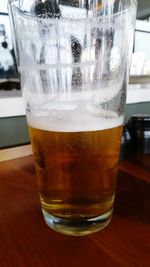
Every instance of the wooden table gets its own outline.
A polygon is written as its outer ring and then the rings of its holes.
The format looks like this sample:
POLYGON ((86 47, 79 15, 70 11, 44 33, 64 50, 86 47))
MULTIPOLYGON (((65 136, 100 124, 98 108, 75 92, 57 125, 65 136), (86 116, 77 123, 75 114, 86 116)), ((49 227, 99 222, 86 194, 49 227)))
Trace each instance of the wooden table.
MULTIPOLYGON (((150 154, 146 159, 146 166, 136 161, 127 161, 120 163, 119 168, 118 180, 115 206, 114 213, 111 223, 103 230, 95 234, 83 237, 71 237, 56 233, 49 228, 44 222, 41 212, 38 191, 34 170, 32 156, 26 156, 15 159, 7 160, 0 163, 0 267, 85 267, 83 266, 95 267, 99 266, 106 267, 146 267, 150 266, 150 170, 150 154)), ((2 160, 2 153, 0 150, 0 159, 2 160)))

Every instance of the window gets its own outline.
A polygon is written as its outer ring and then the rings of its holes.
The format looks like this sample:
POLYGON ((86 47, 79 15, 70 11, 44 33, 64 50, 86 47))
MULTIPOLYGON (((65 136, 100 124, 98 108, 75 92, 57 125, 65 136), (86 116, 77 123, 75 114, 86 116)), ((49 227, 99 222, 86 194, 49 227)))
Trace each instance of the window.
POLYGON ((7 8, 7 1, 0 0, 0 94, 2 90, 3 91, 11 90, 16 89, 20 89, 19 77, 18 75, 16 63, 13 46, 12 43, 12 39, 10 25, 8 13, 7 8))

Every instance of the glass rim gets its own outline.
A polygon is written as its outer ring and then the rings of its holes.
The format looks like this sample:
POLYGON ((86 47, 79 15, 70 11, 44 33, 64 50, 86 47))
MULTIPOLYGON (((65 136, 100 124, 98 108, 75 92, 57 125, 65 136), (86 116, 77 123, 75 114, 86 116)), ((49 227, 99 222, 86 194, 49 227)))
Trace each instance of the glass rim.
MULTIPOLYGON (((44 17, 32 14, 30 12, 24 11, 20 9, 15 4, 15 2, 19 2, 19 0, 8 0, 8 6, 15 8, 18 14, 23 17, 27 19, 32 19, 32 21, 46 22, 50 22, 50 23, 58 21, 62 22, 63 21, 71 21, 78 22, 78 20, 81 24, 81 21, 86 21, 87 23, 93 21, 93 22, 106 21, 104 20, 109 21, 117 17, 118 17, 124 13, 127 13, 134 5, 136 9, 138 3, 137 0, 130 0, 130 2, 127 7, 126 7, 122 10, 113 14, 107 15, 109 14, 102 14, 97 16, 93 16, 91 15, 87 17, 87 15, 81 16, 77 18, 73 17, 68 17, 66 16, 58 18, 53 18, 44 17)), ((98 8, 94 13, 99 12, 98 8)), ((73 7, 76 8, 78 7, 73 7)), ((86 10, 85 7, 84 9, 86 10)), ((82 9, 81 7, 80 9, 82 9)))

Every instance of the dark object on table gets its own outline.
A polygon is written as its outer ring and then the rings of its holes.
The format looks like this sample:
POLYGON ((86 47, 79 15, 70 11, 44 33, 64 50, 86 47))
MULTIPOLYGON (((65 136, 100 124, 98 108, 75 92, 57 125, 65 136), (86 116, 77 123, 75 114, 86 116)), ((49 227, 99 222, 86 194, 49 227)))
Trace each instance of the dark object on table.
POLYGON ((135 114, 130 118, 127 125, 131 136, 132 142, 132 154, 131 152, 132 161, 137 163, 138 165, 143 167, 146 170, 150 170, 149 162, 150 148, 150 114, 135 114))
POLYGON ((132 154, 132 143, 131 136, 128 129, 126 125, 124 125, 123 128, 122 138, 121 143, 120 158, 120 160, 125 160, 129 159, 132 154))
POLYGON ((127 124, 132 140, 132 150, 133 154, 149 154, 150 152, 150 114, 134 114, 136 115, 132 115, 127 124))

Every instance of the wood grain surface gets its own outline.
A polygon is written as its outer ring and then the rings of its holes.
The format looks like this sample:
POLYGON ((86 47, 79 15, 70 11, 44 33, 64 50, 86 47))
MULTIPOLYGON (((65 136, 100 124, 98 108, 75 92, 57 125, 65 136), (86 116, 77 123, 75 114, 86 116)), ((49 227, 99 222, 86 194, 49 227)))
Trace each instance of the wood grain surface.
POLYGON ((145 169, 134 161, 127 161, 119 164, 118 180, 116 192, 116 198, 113 217, 111 223, 103 230, 95 234, 83 237, 71 237, 56 233, 45 224, 41 211, 38 190, 33 163, 32 156, 28 156, 0 163, 0 267, 85 267, 95 267, 99 266, 106 267, 150 267, 150 174, 149 169, 145 169))

